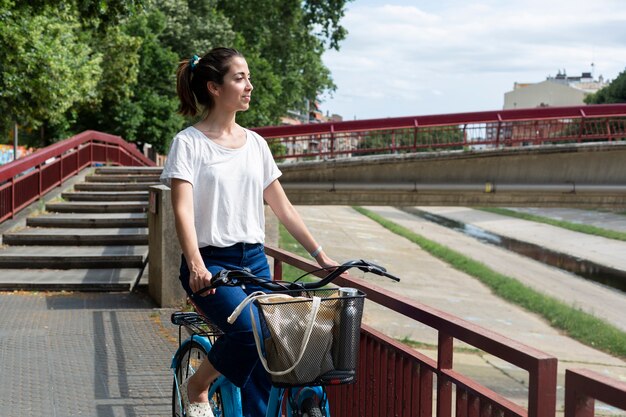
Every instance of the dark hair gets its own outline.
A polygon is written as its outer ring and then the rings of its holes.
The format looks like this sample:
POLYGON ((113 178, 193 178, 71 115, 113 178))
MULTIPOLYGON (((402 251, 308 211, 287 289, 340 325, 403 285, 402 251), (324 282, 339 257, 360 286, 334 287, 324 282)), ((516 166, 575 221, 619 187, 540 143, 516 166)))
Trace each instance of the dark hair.
POLYGON ((176 87, 178 96, 180 101, 180 106, 178 112, 184 116, 195 116, 205 111, 210 111, 214 103, 213 98, 209 92, 206 84, 210 81, 222 85, 224 76, 230 70, 230 62, 233 57, 244 57, 241 53, 234 49, 222 47, 212 48, 207 54, 199 58, 197 56, 180 62, 177 71, 177 83, 176 87))

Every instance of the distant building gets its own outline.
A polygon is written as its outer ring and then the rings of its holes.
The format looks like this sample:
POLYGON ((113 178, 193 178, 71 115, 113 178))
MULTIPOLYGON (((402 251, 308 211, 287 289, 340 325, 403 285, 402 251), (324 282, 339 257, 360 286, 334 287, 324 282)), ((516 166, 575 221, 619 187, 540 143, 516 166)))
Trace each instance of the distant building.
POLYGON ((595 81, 591 72, 585 72, 580 76, 568 77, 564 69, 562 73, 559 69, 556 77, 548 76, 545 81, 534 83, 521 83, 515 82, 513 90, 505 93, 504 100, 504 109, 567 106, 585 105, 584 98, 588 95, 596 92, 607 85, 602 76, 595 81))

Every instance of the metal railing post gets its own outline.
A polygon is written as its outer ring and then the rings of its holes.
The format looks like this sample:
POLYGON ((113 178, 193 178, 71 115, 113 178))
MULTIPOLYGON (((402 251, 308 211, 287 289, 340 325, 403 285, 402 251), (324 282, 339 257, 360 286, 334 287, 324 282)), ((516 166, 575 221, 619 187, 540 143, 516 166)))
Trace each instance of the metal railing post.
POLYGON ((626 383, 611 378, 593 371, 584 369, 567 369, 565 373, 565 402, 564 417, 594 417, 594 408, 596 399, 606 404, 620 409, 626 412, 626 383))
POLYGON ((334 130, 334 125, 331 125, 330 130, 330 157, 333 158, 334 158, 335 139, 334 130))
POLYGON ((275 259, 274 260, 274 264, 273 279, 276 280, 282 280, 283 275, 282 270, 282 261, 275 259))
MULTIPOLYGON (((442 376, 440 372, 437 379, 437 417, 451 417, 452 409, 452 384, 447 378, 442 376)), ((438 353, 437 366, 439 371, 452 369, 453 365, 453 338, 448 335, 441 332, 438 333, 438 353)))
POLYGON ((557 358, 546 358, 537 361, 533 370, 529 372, 528 417, 554 417, 556 412, 556 397, 557 375, 557 358))

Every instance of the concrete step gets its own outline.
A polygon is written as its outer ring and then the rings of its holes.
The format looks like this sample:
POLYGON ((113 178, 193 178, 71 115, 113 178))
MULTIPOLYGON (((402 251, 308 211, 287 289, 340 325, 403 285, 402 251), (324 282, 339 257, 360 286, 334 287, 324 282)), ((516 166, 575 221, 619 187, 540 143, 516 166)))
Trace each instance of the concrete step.
POLYGON ((129 213, 146 212, 148 207, 148 202, 63 202, 61 203, 50 203, 46 204, 46 210, 50 212, 71 213, 129 213))
POLYGON ((143 269, 139 268, 103 269, 72 269, 68 270, 54 269, 0 269, 0 290, 18 290, 23 289, 33 291, 43 291, 47 290, 62 291, 128 291, 136 281, 138 276, 142 274, 138 285, 148 285, 147 267, 143 269))
POLYGON ((86 182, 104 183, 111 183, 109 182, 117 183, 121 182, 126 183, 136 183, 155 182, 159 182, 159 175, 120 175, 108 174, 106 175, 88 175, 84 178, 86 182))
POLYGON ((2 240, 4 244, 11 245, 37 245, 64 246, 75 245, 79 246, 102 245, 148 245, 148 230, 145 228, 101 228, 97 229, 77 228, 27 228, 16 232, 4 234, 2 240))
POLYGON ((68 192, 62 193, 62 197, 66 200, 71 201, 147 201, 149 198, 149 192, 147 191, 110 192, 102 191, 96 191, 88 192, 82 191, 84 192, 68 192))
POLYGON ((108 174, 117 175, 160 175, 162 171, 163 167, 99 167, 95 169, 95 174, 108 175, 108 174))
POLYGON ((146 191, 152 186, 162 184, 159 182, 137 183, 92 183, 86 183, 79 183, 74 186, 75 191, 146 191))
POLYGON ((143 227, 147 227, 148 223, 146 214, 140 213, 55 213, 42 215, 35 217, 31 217, 26 220, 26 225, 30 227, 79 228, 106 228, 143 227))
POLYGON ((0 269, 32 268, 37 269, 45 268, 60 269, 123 268, 141 268, 147 259, 148 246, 94 246, 90 247, 70 246, 9 246, 0 250, 0 269))

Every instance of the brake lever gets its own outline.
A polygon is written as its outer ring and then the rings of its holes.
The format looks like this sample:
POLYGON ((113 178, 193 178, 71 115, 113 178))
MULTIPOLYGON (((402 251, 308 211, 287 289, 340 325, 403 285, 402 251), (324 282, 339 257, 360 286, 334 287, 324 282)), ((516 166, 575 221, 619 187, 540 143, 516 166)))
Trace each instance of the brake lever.
POLYGON ((386 268, 368 261, 360 260, 364 265, 358 266, 355 265, 358 269, 364 272, 370 272, 379 275, 386 273, 386 268))
POLYGON ((366 261, 360 260, 366 265, 357 267, 362 271, 365 272, 373 273, 377 275, 386 277, 400 283, 400 280, 401 279, 387 272, 386 268, 376 264, 366 261))

